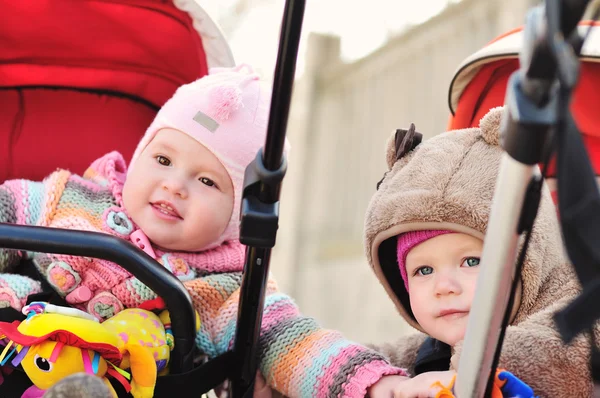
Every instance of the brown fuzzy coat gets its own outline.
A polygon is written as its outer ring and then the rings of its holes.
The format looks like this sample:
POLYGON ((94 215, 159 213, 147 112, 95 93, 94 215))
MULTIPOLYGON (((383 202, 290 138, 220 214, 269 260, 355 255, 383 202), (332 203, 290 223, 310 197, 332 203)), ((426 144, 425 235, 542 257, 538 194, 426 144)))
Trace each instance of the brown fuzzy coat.
MULTIPOLYGON (((379 279, 405 320, 417 330, 421 330, 410 310, 404 285, 389 269, 396 267, 394 237, 403 232, 420 229, 450 229, 483 238, 487 227, 489 213, 502 152, 499 144, 499 131, 502 109, 493 109, 481 122, 480 128, 449 132, 429 139, 396 161, 394 140, 389 141, 387 153, 389 170, 379 189, 371 200, 366 216, 365 243, 368 260, 379 279)), ((592 395, 588 340, 582 337, 578 338, 569 346, 563 344, 552 318, 553 314, 572 300, 580 292, 580 286, 564 254, 556 212, 548 190, 545 189, 522 272, 520 276, 522 296, 514 317, 506 332, 499 366, 512 372, 532 387, 539 397, 587 397, 592 395)), ((394 364, 412 370, 418 348, 426 337, 422 332, 400 338, 396 343, 379 345, 375 347, 388 356, 394 364)), ((462 349, 460 344, 453 348, 452 364, 457 365, 462 349)))

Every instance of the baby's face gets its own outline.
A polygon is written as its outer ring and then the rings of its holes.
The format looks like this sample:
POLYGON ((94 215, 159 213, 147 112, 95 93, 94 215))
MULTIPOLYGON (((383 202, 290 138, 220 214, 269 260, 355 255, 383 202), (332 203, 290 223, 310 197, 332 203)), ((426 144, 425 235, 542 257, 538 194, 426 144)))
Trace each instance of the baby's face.
POLYGON ((133 220, 154 244, 164 249, 182 251, 198 251, 216 240, 224 231, 228 224, 232 214, 234 199, 234 192, 231 180, 225 168, 212 152, 192 138, 177 130, 167 128, 159 131, 155 137, 140 155, 129 172, 123 191, 124 206, 133 220))
POLYGON ((437 236, 426 241, 416 246, 407 254, 406 263, 411 309, 416 319, 425 332, 434 338, 452 346, 463 339, 466 329, 467 321, 475 291, 483 243, 480 239, 461 233, 451 233, 437 236))

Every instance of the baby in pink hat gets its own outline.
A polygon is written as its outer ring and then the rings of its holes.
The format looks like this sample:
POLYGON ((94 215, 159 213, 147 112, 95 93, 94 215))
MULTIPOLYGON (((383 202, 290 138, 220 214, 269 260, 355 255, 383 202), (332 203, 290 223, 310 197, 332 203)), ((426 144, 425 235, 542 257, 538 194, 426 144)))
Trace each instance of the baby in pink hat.
POLYGON ((398 236, 397 258, 404 286, 409 294, 410 308, 417 321, 430 336, 451 346, 462 340, 465 334, 468 316, 475 290, 483 241, 470 235, 446 230, 422 230, 403 233, 398 236))
MULTIPOLYGON (((128 168, 119 152, 110 153, 94 162, 82 177, 65 170, 56 171, 42 182, 19 180, 9 181, 0 186, 0 222, 16 223, 108 233, 134 243, 179 278, 189 291, 201 320, 201 327, 196 337, 197 347, 209 357, 215 357, 230 349, 233 343, 245 249, 239 242, 239 213, 245 167, 253 160, 264 143, 270 106, 271 89, 248 66, 211 70, 209 75, 179 88, 172 98, 163 106, 139 143, 128 168)), ((385 357, 370 349, 344 339, 339 333, 322 329, 312 318, 304 317, 290 298, 279 291, 271 279, 267 287, 260 339, 259 365, 268 385, 291 397, 364 397, 368 389, 386 375, 403 375, 405 371, 389 364, 385 357)), ((29 252, 39 273, 69 304, 105 320, 127 307, 149 307, 148 303, 161 304, 155 293, 118 265, 99 259, 29 252)), ((30 294, 41 291, 40 283, 28 277, 12 273, 25 253, 0 249, 0 306, 21 309, 30 294)))
MULTIPOLYGON (((469 234, 448 230, 425 229, 405 232, 396 236, 396 262, 404 289, 407 295, 406 300, 411 314, 422 330, 436 342, 431 347, 419 350, 430 356, 442 358, 446 345, 449 356, 451 348, 464 339, 471 305, 474 296, 483 244, 482 240, 469 234)), ((392 376, 384 378, 383 382, 373 387, 371 393, 394 386, 394 396, 411 397, 420 394, 436 394, 437 390, 435 383, 439 381, 441 386, 452 385, 456 374, 452 371, 427 371, 412 379, 407 379, 401 376, 392 376)), ((423 354, 419 354, 415 362, 423 362, 423 354)))

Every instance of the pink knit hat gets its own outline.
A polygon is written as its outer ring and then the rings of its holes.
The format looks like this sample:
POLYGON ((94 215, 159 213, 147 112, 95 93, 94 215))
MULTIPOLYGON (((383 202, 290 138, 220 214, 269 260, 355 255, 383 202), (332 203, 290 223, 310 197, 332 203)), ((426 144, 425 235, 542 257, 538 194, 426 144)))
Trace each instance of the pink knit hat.
MULTIPOLYGON (((179 87, 171 99, 165 103, 139 143, 130 162, 131 167, 160 129, 171 128, 184 132, 210 150, 221 162, 230 176, 234 190, 234 206, 231 218, 227 227, 222 235, 206 249, 216 247, 225 241, 239 239, 239 216, 245 168, 256 156, 258 151, 265 143, 270 106, 271 86, 263 82, 250 66, 244 64, 233 68, 210 68, 209 74, 191 83, 179 87)), ((286 150, 290 148, 286 140, 286 150)))
POLYGON ((406 258, 409 251, 419 244, 427 240, 443 234, 451 233, 454 231, 444 230, 420 230, 418 231, 411 231, 398 235, 397 240, 397 260, 402 278, 407 292, 409 291, 406 267, 406 258))

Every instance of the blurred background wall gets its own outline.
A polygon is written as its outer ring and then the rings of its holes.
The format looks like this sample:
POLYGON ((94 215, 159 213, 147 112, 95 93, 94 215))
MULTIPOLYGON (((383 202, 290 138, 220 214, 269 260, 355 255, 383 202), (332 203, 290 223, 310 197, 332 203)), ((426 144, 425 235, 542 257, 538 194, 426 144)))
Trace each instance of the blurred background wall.
MULTIPOLYGON (((425 138, 444 132, 448 119, 447 90, 454 71, 462 60, 498 35, 522 24, 527 10, 537 0, 502 0, 422 1, 420 6, 413 1, 395 0, 369 2, 348 0, 327 11, 322 8, 335 0, 308 0, 303 38, 288 130, 292 148, 289 167, 282 191, 280 227, 270 269, 283 289, 294 297, 303 312, 318 319, 324 326, 340 330, 352 339, 364 342, 390 340, 410 330, 400 318, 366 262, 363 246, 363 219, 368 202, 385 170, 384 147, 386 140, 395 129, 407 127, 412 121, 425 138), (326 27, 340 19, 347 20, 337 34, 326 27), (325 18, 324 27, 313 29, 315 18, 325 18), (416 13, 415 8, 434 7, 421 13, 416 13), (396 15, 386 6, 398 8, 396 15), (370 28, 375 36, 366 33, 370 28)), ((253 63, 268 79, 274 67, 283 1, 257 0, 237 0, 214 11, 230 41, 236 61, 253 63), (258 24, 266 29, 263 36, 243 30, 258 24)))

